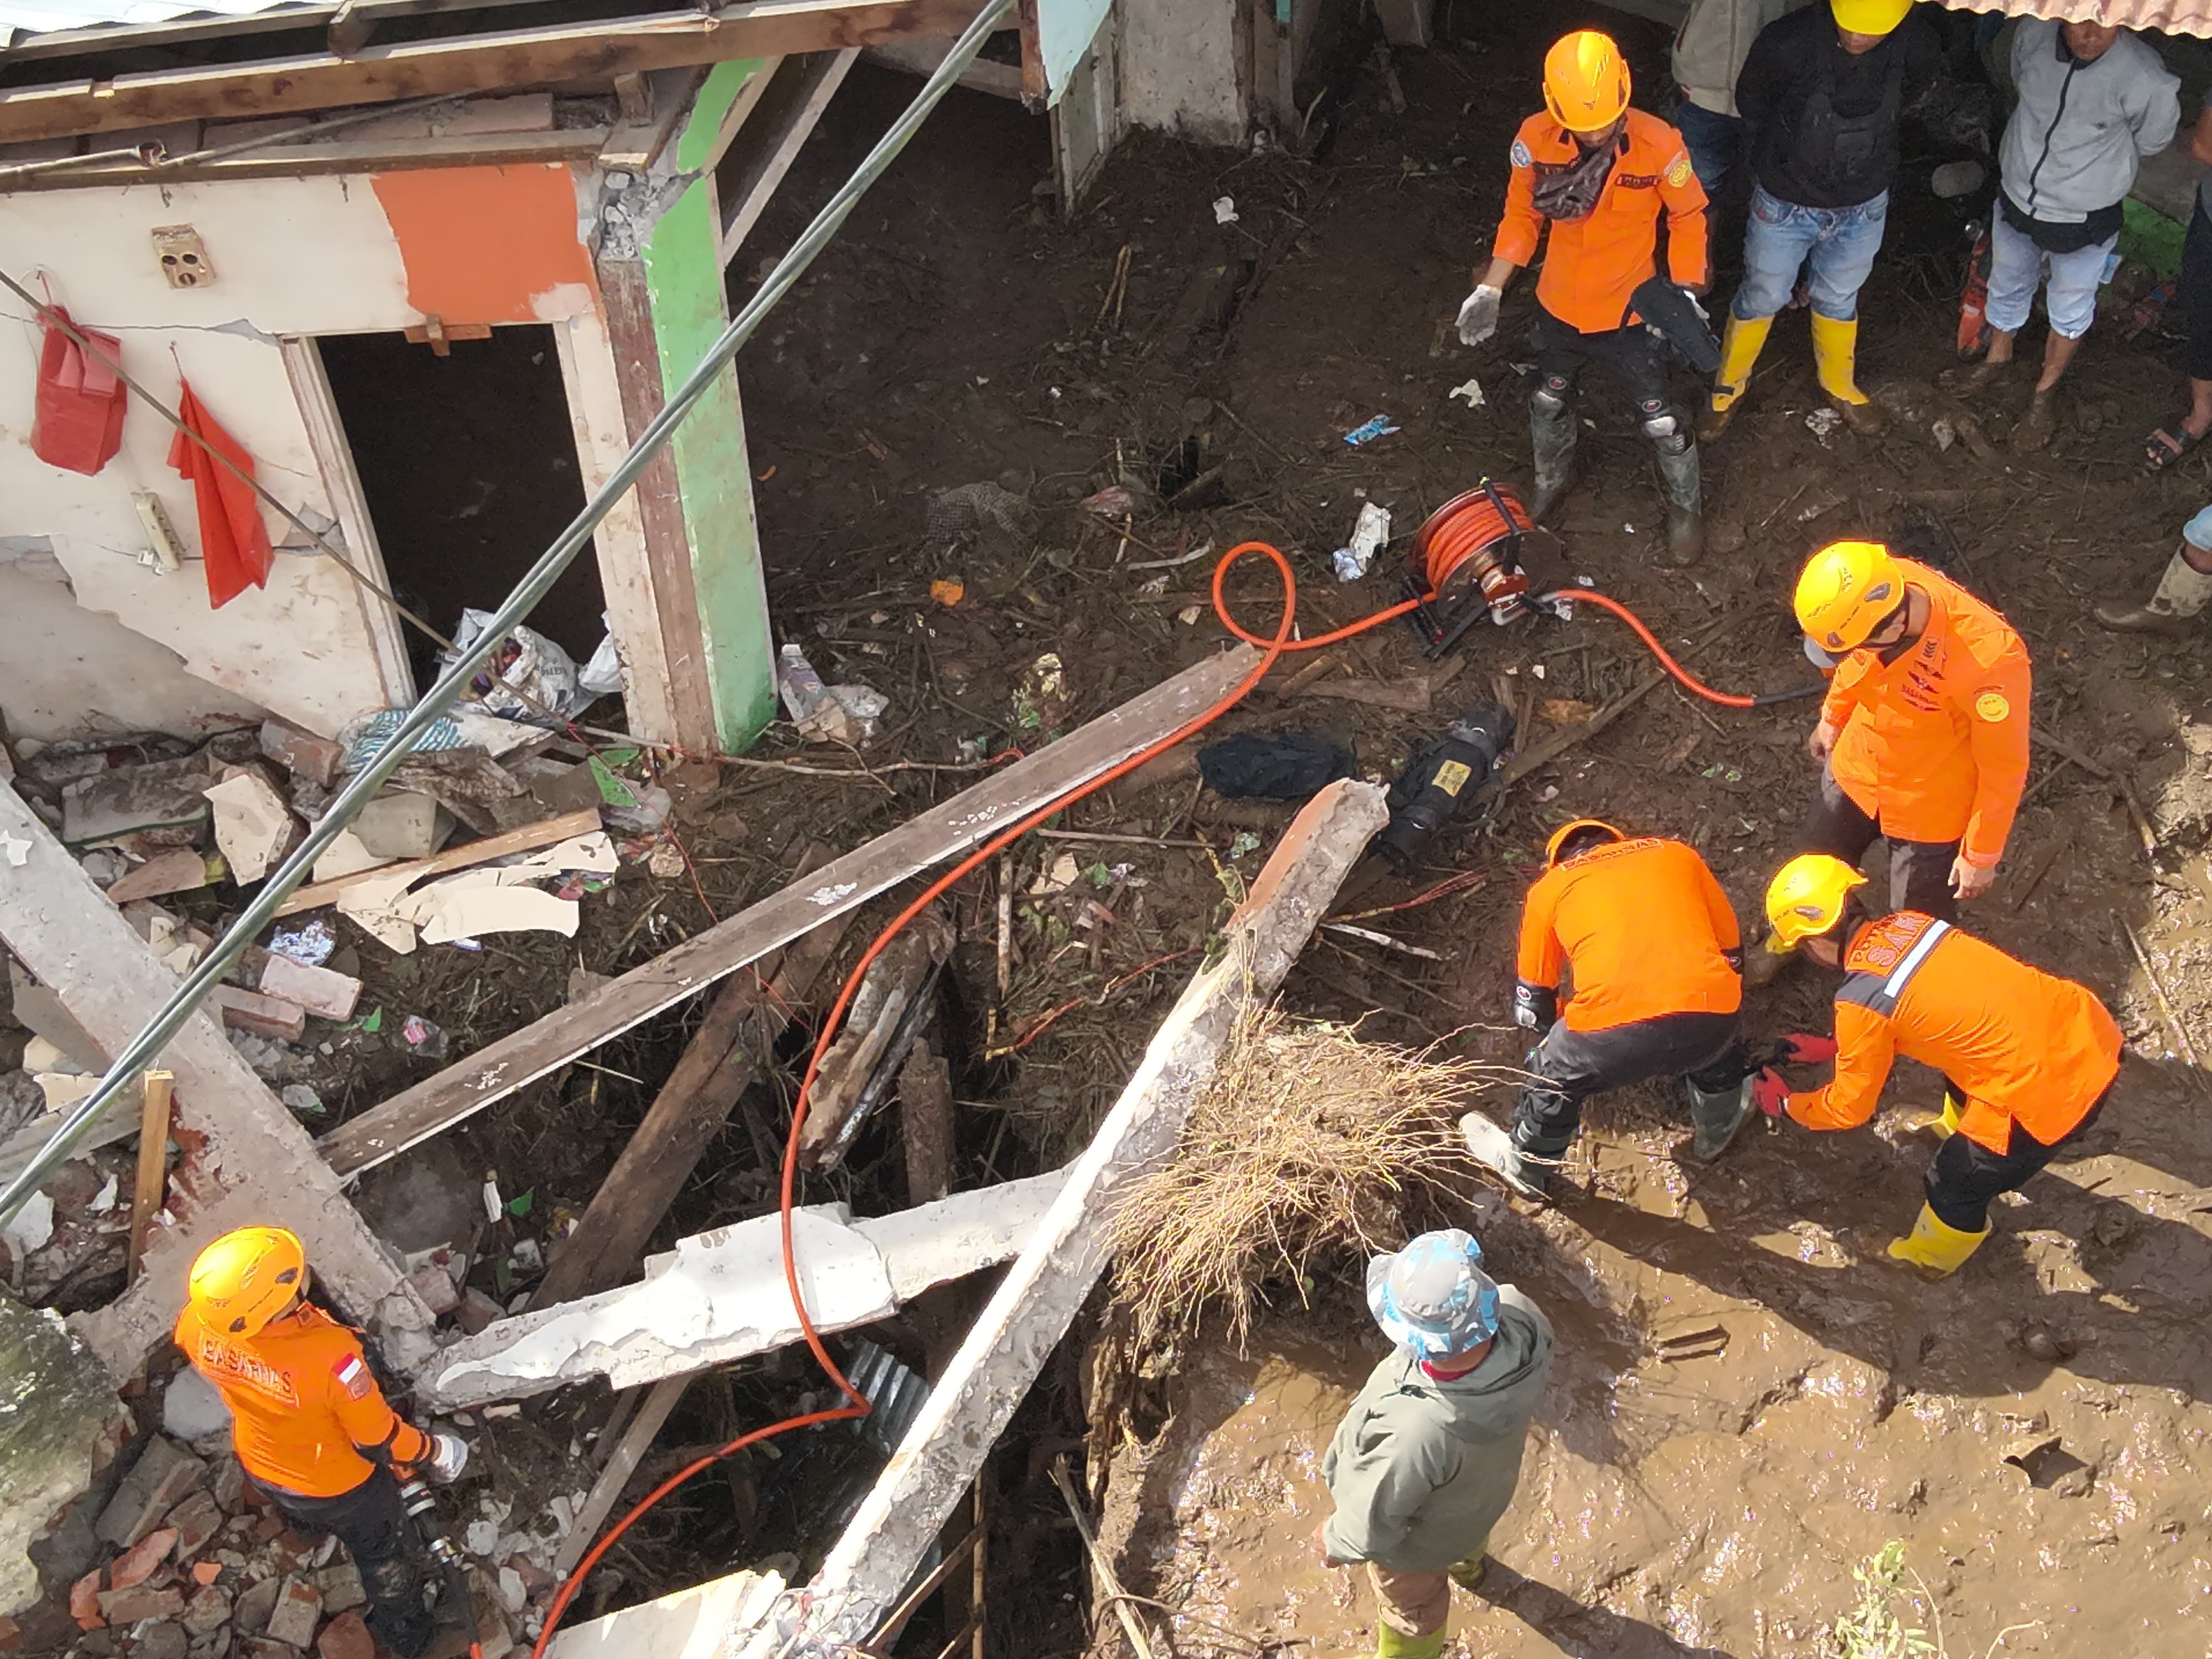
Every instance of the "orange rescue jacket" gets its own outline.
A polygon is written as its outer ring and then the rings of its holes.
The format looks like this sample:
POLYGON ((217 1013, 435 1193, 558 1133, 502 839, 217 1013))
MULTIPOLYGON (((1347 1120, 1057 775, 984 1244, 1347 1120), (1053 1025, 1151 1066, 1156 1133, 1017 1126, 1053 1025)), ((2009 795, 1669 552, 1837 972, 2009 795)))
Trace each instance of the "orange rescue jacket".
MULTIPOLYGON (((1550 243, 1537 288, 1539 302, 1557 319, 1583 333, 1601 333, 1638 321, 1629 303, 1634 289, 1656 274, 1656 224, 1662 205, 1668 216, 1668 267, 1673 282, 1694 288, 1708 282, 1707 198, 1693 171, 1683 140, 1675 129, 1653 115, 1631 108, 1617 141, 1621 151, 1593 210, 1582 220, 1550 222, 1550 243)), ((1581 155, 1577 140, 1547 113, 1539 112, 1524 120, 1514 140, 1505 206, 1493 245, 1493 256, 1524 268, 1533 261, 1547 221, 1535 210, 1534 194, 1538 169, 1570 164, 1581 155)))
POLYGON ((234 1447, 246 1471, 258 1480, 305 1497, 332 1497, 351 1491, 371 1475, 374 1460, 409 1466, 429 1457, 430 1437, 398 1418, 382 1397, 355 1333, 308 1304, 248 1338, 238 1338, 210 1330, 189 1304, 177 1323, 175 1339, 193 1366, 217 1388, 232 1413, 234 1447))
POLYGON ((1613 843, 1553 867, 1534 884, 1525 902, 1516 970, 1525 985, 1556 990, 1565 967, 1571 970, 1571 995, 1564 1017, 1571 1030, 1595 1031, 1668 1014, 1698 1012, 1735 1013, 1741 1006, 1740 931, 1729 900, 1695 849, 1679 841, 1648 837, 1613 843))
POLYGON ((1859 929, 1844 955, 1845 980, 1834 998, 1836 1058, 1833 1082, 1821 1090, 1790 1096, 1790 1116, 1810 1130, 1845 1129, 1864 1124, 1875 1110, 1895 1054, 1936 1068, 1963 1095, 1959 1131, 1995 1153, 2007 1152, 2013 1122, 2045 1146, 2059 1142, 2079 1124, 2118 1075, 2123 1036, 2111 1014, 2091 992, 2076 983, 2042 973, 1956 927, 1917 912, 1899 912, 1859 929))
POLYGON ((2002 856, 2029 767, 2031 666, 2024 643, 1997 611, 1929 568, 1902 558, 1897 562, 1909 584, 1924 590, 1931 602, 1927 630, 1894 663, 1884 665, 1878 652, 1862 647, 1839 665, 1823 706, 1822 719, 1839 730, 1829 764, 1838 787, 1891 837, 1938 843, 1960 840, 1970 863, 1994 866, 2002 856))

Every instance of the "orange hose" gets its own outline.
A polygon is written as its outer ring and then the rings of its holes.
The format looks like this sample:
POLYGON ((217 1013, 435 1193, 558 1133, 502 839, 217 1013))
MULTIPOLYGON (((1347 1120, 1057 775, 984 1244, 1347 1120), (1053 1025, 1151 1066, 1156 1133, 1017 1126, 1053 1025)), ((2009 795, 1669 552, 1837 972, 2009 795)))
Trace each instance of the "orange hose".
MULTIPOLYGON (((817 1363, 848 1400, 848 1404, 793 1418, 748 1432, 685 1466, 652 1491, 594 1543, 564 1581, 550 1607, 531 1659, 541 1659, 574 1595, 606 1552, 649 1509, 696 1474, 742 1449, 798 1429, 867 1416, 872 1408, 831 1358, 806 1308, 795 1264, 793 1221, 798 1153, 811 1094, 823 1057, 848 1012, 866 973, 898 933, 945 892, 1028 831, 1205 728, 1240 702, 1285 653, 1316 649, 1355 635, 1412 611, 1425 600, 1410 599, 1318 636, 1293 641, 1297 592, 1295 575, 1285 556, 1268 543, 1252 541, 1231 548, 1217 562, 1211 586, 1218 620, 1234 636, 1263 649, 1262 658, 1237 685, 1209 708, 1123 762, 1042 805, 992 837, 928 886, 879 933, 852 969, 818 1033, 794 1106, 782 1162, 779 1202, 783 1273, 805 1341, 817 1363), (1232 567, 1255 553, 1273 564, 1283 589, 1283 609, 1273 635, 1263 637, 1247 630, 1231 612, 1224 586, 1232 567)), ((1555 595, 1594 602, 1626 620, 1666 668, 1690 689, 1719 703, 1748 708, 1755 700, 1711 691, 1682 669, 1627 607, 1595 592, 1577 589, 1555 595)))
MULTIPOLYGON (((1597 591, 1571 587, 1541 596, 1541 603, 1562 599, 1590 603, 1607 611, 1626 623, 1669 674, 1691 691, 1716 703, 1732 708, 1749 708, 1761 704, 1763 698, 1715 691, 1681 666, 1628 606, 1597 591)), ((1805 693, 1795 692, 1785 695, 1793 696, 1805 693)))

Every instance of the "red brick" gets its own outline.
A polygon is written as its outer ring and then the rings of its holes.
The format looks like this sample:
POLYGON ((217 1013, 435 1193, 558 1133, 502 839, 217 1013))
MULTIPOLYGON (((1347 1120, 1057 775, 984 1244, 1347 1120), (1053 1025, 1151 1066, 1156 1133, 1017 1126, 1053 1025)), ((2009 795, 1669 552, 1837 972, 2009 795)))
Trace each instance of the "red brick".
POLYGON ((310 968, 307 963, 272 953, 261 968, 261 994, 298 1004, 310 1013, 325 1019, 352 1019, 354 1004, 361 1000, 361 981, 349 974, 342 974, 327 968, 310 968))
POLYGON ((325 787, 331 786, 344 753, 343 746, 334 740, 320 738, 273 720, 264 722, 258 737, 261 751, 296 777, 302 777, 325 787))
POLYGON ((191 1571, 194 1582, 203 1587, 211 1585, 221 1577, 223 1568, 221 1563, 214 1560, 205 1560, 193 1564, 191 1571))
POLYGON ((148 1534, 112 1562, 108 1574, 111 1589, 124 1589, 143 1583, 164 1563, 179 1538, 176 1528, 165 1526, 148 1534))
POLYGON ((143 1585, 103 1592, 99 1598, 100 1611, 106 1622, 112 1626, 132 1625, 143 1620, 172 1618, 183 1612, 185 1599, 179 1589, 143 1585))
POLYGON ((280 1041, 298 1042, 304 1036, 307 1011, 299 1005, 219 983, 211 988, 209 998, 219 1007, 223 1024, 280 1041))
POLYGON ((81 1629, 89 1631, 105 1628, 106 1620, 100 1615, 99 1598, 103 1571, 96 1567, 73 1583, 70 1595, 70 1612, 81 1629))
POLYGON ((213 1493, 204 1491, 189 1496, 166 1516, 164 1524, 179 1533, 175 1555, 179 1562, 189 1562, 209 1545, 222 1526, 224 1518, 213 1493))
POLYGON ((360 1613, 349 1610, 328 1621, 315 1641, 322 1659, 375 1659, 376 1646, 360 1613))

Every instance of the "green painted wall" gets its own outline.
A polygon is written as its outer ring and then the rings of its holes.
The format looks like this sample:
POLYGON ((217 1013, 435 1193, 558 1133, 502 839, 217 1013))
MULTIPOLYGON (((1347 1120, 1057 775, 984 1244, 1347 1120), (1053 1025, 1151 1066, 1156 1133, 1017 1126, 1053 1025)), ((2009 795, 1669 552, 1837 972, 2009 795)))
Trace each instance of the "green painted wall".
MULTIPOLYGON (((725 752, 742 752, 776 714, 773 651, 740 396, 733 366, 721 375, 674 434, 671 442, 692 561, 717 732, 725 752)), ((643 254, 665 395, 672 392, 702 360, 728 320, 708 180, 696 178, 659 220, 643 254)), ((700 174, 724 114, 762 60, 725 62, 711 71, 676 146, 678 173, 700 174)))

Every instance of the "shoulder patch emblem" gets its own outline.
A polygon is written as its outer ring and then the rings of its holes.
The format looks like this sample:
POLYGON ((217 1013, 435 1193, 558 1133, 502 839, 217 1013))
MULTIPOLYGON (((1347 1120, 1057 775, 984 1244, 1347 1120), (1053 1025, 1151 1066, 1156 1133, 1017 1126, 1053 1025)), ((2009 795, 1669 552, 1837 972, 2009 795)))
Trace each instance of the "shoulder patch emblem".
POLYGON ((2009 702, 2000 691, 1986 689, 1977 696, 1974 702, 1974 712, 1984 721, 1994 724, 2004 722, 2011 712, 2009 702))
POLYGON ((1533 155, 1525 141, 1516 138, 1511 147, 1510 159, 1513 166, 1524 168, 1533 166, 1533 155))
POLYGON ((359 1355, 349 1355, 340 1359, 333 1366, 334 1376, 351 1398, 357 1400, 366 1398, 373 1386, 373 1381, 368 1367, 359 1355))
POLYGON ((1692 173, 1692 167, 1686 153, 1679 153, 1665 171, 1664 179, 1668 186, 1679 189, 1686 184, 1692 173))

